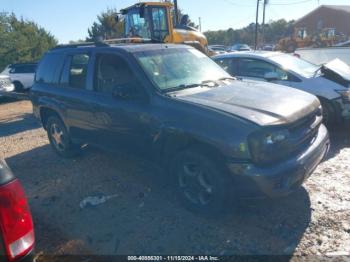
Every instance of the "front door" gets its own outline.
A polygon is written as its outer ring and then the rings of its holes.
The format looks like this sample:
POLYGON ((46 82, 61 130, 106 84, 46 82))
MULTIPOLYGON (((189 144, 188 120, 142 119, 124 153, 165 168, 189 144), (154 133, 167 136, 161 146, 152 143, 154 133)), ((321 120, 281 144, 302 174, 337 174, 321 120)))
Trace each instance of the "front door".
POLYGON ((238 77, 242 77, 244 79, 248 79, 258 81, 267 81, 264 76, 268 73, 274 73, 278 76, 276 80, 270 81, 274 83, 287 86, 291 86, 288 73, 280 68, 268 62, 259 59, 251 58, 240 58, 238 64, 237 72, 238 77))
POLYGON ((150 150, 152 145, 153 129, 155 125, 152 115, 148 97, 142 85, 133 72, 128 62, 120 55, 105 53, 95 54, 94 78, 93 91, 96 98, 94 105, 95 110, 94 114, 98 132, 96 139, 97 143, 113 150, 119 150, 142 154, 150 150))

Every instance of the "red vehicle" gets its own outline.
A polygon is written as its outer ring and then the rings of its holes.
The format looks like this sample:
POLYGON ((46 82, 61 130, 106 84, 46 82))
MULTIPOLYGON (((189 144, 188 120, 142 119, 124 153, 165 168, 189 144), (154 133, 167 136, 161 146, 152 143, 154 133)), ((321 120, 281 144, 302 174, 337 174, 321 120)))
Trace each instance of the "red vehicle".
POLYGON ((31 213, 28 205, 25 193, 19 181, 13 174, 7 165, 4 160, 0 160, 0 249, 1 261, 5 260, 10 262, 17 261, 24 259, 29 260, 35 243, 34 230, 31 213))

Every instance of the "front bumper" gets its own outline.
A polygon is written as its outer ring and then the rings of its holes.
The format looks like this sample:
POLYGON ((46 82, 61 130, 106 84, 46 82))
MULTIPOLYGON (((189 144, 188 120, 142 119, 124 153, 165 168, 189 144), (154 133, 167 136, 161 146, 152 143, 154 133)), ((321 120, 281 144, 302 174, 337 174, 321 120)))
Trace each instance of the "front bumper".
POLYGON ((6 93, 11 92, 15 90, 15 88, 13 84, 6 86, 1 86, 0 89, 0 96, 1 96, 5 95, 6 97, 6 93))
POLYGON ((237 192, 238 196, 250 198, 267 196, 270 197, 277 197, 287 195, 299 188, 306 179, 311 175, 318 165, 324 158, 329 150, 330 144, 328 132, 325 126, 321 125, 315 140, 308 149, 285 161, 268 167, 259 167, 253 164, 247 164, 229 163, 228 167, 230 171, 235 178, 237 192))

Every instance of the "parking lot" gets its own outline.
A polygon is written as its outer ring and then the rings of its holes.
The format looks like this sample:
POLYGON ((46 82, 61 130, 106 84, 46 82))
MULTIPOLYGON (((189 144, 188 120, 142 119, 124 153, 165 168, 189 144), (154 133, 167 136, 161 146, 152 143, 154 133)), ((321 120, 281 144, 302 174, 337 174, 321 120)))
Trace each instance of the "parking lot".
POLYGON ((130 155, 108 153, 87 147, 79 158, 71 159, 61 159, 51 150, 46 134, 31 114, 31 103, 27 101, 2 101, 0 105, 0 157, 4 158, 25 187, 30 203, 35 224, 37 244, 36 252, 44 255, 61 254, 203 254, 230 255, 234 254, 335 255, 350 255, 350 145, 349 128, 340 127, 331 132, 332 147, 327 160, 320 165, 302 189, 286 198, 277 200, 257 200, 243 201, 226 216, 213 219, 203 218, 190 213, 183 208, 174 197, 174 192, 160 177, 164 176, 163 171, 153 163, 148 162, 130 155), (79 203, 88 196, 114 196, 106 202, 97 206, 81 208, 79 203))

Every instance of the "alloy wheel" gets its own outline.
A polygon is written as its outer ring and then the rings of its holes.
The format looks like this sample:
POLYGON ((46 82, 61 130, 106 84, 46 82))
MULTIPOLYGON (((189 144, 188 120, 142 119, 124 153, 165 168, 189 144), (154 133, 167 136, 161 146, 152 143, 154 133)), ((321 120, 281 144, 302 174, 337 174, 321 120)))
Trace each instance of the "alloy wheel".
POLYGON ((52 124, 50 128, 50 133, 52 140, 53 143, 56 149, 60 151, 64 151, 66 147, 66 141, 64 132, 61 127, 57 124, 52 124))
POLYGON ((201 164, 193 162, 187 162, 182 165, 182 169, 179 172, 178 178, 179 180, 179 186, 187 200, 196 205, 205 206, 209 203, 212 197, 213 193, 213 187, 208 178, 208 175, 204 169, 201 164))

